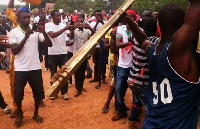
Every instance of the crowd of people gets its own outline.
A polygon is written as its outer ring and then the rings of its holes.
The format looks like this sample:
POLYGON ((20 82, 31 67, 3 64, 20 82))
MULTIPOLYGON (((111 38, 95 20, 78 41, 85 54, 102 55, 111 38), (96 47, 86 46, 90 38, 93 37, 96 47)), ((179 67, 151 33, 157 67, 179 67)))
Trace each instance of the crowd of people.
MULTIPOLYGON (((92 78, 92 74, 94 69, 94 75, 90 83, 98 82, 94 89, 100 89, 102 84, 106 84, 106 77, 107 65, 109 66, 110 86, 108 97, 102 109, 102 113, 107 113, 113 96, 115 97, 115 109, 117 112, 111 119, 113 122, 128 116, 127 111, 131 110, 128 120, 127 129, 138 129, 140 120, 139 117, 144 106, 145 112, 145 116, 142 128, 146 129, 157 128, 169 129, 174 128, 180 129, 197 128, 197 123, 199 107, 199 57, 198 35, 200 28, 199 16, 200 10, 200 1, 196 0, 189 0, 190 4, 186 12, 180 5, 172 4, 168 4, 162 7, 159 12, 153 12, 146 9, 140 17, 134 9, 128 9, 120 19, 116 19, 116 23, 112 27, 105 36, 100 39, 95 49, 81 65, 76 71, 74 75, 75 81, 75 86, 77 91, 74 97, 79 97, 82 93, 87 91, 84 87, 85 78, 92 78), (129 86, 131 90, 133 99, 131 109, 126 106, 124 97, 129 86), (92 57, 94 65, 93 71, 88 60, 92 57)), ((73 14, 65 13, 62 9, 49 12, 41 9, 34 14, 24 7, 14 10, 14 0, 10 0, 6 12, 6 17, 0 16, 0 68, 10 74, 10 79, 11 91, 13 98, 15 110, 12 114, 11 110, 5 101, 0 91, 0 106, 6 114, 11 114, 11 119, 16 117, 15 126, 21 126, 23 122, 23 118, 22 103, 24 95, 24 88, 28 82, 32 89, 35 103, 35 109, 33 119, 38 123, 42 123, 43 119, 38 112, 39 108, 44 106, 44 92, 41 65, 44 56, 45 64, 44 72, 50 70, 51 78, 57 73, 57 67, 61 68, 90 38, 94 34, 109 20, 115 12, 108 12, 97 10, 92 14, 88 14, 75 11, 73 14)), ((61 88, 61 94, 64 100, 69 100, 68 88, 72 83, 72 78, 61 88)), ((49 98, 56 101, 57 96, 49 98)))

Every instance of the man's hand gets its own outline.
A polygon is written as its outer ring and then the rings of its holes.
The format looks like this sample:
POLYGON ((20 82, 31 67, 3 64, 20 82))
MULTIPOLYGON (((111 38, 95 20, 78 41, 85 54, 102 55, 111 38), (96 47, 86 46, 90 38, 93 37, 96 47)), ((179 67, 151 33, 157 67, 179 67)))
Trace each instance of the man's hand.
POLYGON ((43 25, 39 25, 38 24, 37 29, 36 31, 41 33, 45 33, 45 29, 43 25))
POLYGON ((5 35, 0 35, 0 43, 7 43, 5 42, 9 40, 9 37, 5 35))
POLYGON ((26 30, 25 34, 25 38, 28 39, 31 34, 33 34, 33 32, 30 28, 26 30))

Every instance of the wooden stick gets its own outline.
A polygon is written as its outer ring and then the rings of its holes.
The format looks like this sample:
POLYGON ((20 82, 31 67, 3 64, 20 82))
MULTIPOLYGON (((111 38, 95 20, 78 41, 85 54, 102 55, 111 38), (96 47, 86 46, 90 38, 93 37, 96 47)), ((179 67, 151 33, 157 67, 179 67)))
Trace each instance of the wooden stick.
POLYGON ((81 47, 73 56, 54 76, 51 80, 52 86, 50 87, 49 88, 46 93, 46 96, 50 97, 54 97, 58 94, 61 89, 66 83, 70 77, 74 74, 81 64, 85 61, 87 57, 95 48, 98 43, 98 42, 110 29, 117 19, 119 19, 121 15, 125 12, 134 1, 135 0, 126 0, 125 2, 116 12, 109 20, 109 21, 104 24, 101 29, 97 32, 81 47))

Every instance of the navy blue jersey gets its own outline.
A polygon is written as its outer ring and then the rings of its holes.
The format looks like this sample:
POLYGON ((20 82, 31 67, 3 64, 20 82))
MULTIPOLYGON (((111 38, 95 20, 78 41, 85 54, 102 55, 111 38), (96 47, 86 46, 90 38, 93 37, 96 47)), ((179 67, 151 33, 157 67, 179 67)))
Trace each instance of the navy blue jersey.
MULTIPOLYGON (((155 55, 155 46, 150 49, 149 54, 149 92, 150 106, 143 123, 143 129, 196 129, 197 127, 198 114, 199 100, 200 82, 196 83, 190 82, 182 78, 171 66, 168 60, 167 51, 170 43, 167 43, 164 47, 160 55, 155 55)), ((180 63, 176 65, 181 65, 180 63)))

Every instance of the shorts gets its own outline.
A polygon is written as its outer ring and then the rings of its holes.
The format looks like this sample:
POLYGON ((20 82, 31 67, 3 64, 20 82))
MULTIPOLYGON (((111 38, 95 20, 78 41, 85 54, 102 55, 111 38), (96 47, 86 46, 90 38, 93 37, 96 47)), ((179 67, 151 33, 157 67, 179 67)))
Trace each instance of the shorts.
POLYGON ((15 71, 15 75, 14 90, 14 101, 15 103, 19 103, 22 102, 24 95, 24 89, 27 83, 28 82, 32 90, 33 94, 33 98, 36 99, 43 99, 45 98, 44 94, 43 81, 42 77, 42 73, 41 68, 40 70, 26 71, 15 71))

